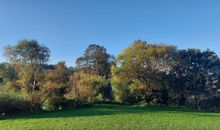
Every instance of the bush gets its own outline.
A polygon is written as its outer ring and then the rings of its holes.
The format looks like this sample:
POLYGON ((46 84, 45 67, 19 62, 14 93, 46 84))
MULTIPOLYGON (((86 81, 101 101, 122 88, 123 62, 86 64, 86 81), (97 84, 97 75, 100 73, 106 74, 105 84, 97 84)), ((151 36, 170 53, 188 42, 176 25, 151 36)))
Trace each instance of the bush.
POLYGON ((20 94, 13 92, 7 92, 4 91, 0 92, 0 111, 1 115, 11 115, 29 111, 31 106, 29 102, 24 99, 20 94))
POLYGON ((207 111, 219 112, 220 110, 220 96, 215 96, 213 97, 212 97, 208 99, 207 99, 204 101, 200 103, 201 108, 207 111))
POLYGON ((42 109, 46 111, 47 111, 62 110, 63 108, 63 104, 65 104, 65 99, 64 98, 56 97, 51 97, 47 99, 42 105, 42 109))

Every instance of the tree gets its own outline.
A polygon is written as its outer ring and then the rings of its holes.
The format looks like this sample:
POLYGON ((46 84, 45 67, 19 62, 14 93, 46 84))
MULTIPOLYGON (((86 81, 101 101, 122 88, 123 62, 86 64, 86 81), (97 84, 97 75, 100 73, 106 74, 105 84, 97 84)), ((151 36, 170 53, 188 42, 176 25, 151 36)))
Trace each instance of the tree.
POLYGON ((119 69, 121 68, 114 66, 112 66, 111 69, 112 76, 111 81, 112 89, 114 98, 116 102, 125 103, 127 101, 129 94, 129 90, 128 86, 130 81, 129 80, 129 79, 122 70, 119 69))
POLYGON ((0 91, 14 91, 14 92, 19 90, 20 88, 18 84, 17 85, 16 81, 18 78, 17 72, 16 71, 14 67, 7 63, 1 63, 0 66, 0 91))
POLYGON ((116 63, 118 68, 120 71, 119 75, 120 74, 124 75, 124 79, 120 79, 127 81, 128 84, 132 84, 135 82, 140 82, 138 88, 139 90, 140 88, 144 98, 147 102, 151 102, 156 95, 159 98, 158 96, 166 94, 167 84, 163 79, 171 71, 172 67, 175 63, 176 60, 175 60, 177 52, 176 47, 167 45, 165 45, 147 44, 147 42, 139 40, 135 41, 133 45, 126 49, 121 53, 120 53, 116 59, 116 63))
POLYGON ((69 99, 74 100, 75 102, 75 106, 76 106, 81 103, 86 103, 93 102, 97 99, 95 98, 100 94, 100 90, 108 84, 109 84, 109 81, 105 78, 101 76, 97 75, 93 75, 87 74, 83 72, 75 72, 70 78, 70 83, 69 87, 68 92, 66 95, 66 98, 69 99))
POLYGON ((79 57, 76 61, 77 68, 81 70, 85 70, 83 71, 90 74, 98 74, 96 75, 104 76, 108 77, 110 73, 110 69, 111 65, 110 58, 111 58, 110 54, 108 54, 106 50, 103 46, 95 45, 97 44, 92 44, 88 46, 88 47, 85 51, 84 55, 81 57, 79 57))
POLYGON ((46 70, 44 74, 45 74, 45 81, 46 81, 44 85, 45 94, 44 98, 45 97, 43 101, 47 101, 47 105, 44 105, 48 108, 46 109, 53 109, 51 110, 57 109, 60 107, 61 107, 65 100, 64 96, 68 87, 69 77, 71 74, 71 73, 67 67, 65 66, 65 62, 59 62, 59 63, 55 65, 55 69, 50 70, 46 70))
MULTIPOLYGON (((104 77, 107 79, 110 78, 111 66, 113 63, 114 65, 114 56, 110 56, 112 55, 108 54, 107 51, 105 47, 94 44, 92 44, 88 46, 88 47, 85 51, 83 56, 78 58, 76 61, 76 67, 78 71, 82 71, 87 74, 96 75, 104 77)), ((111 85, 109 84, 106 86, 101 87, 103 88, 100 92, 101 95, 102 93, 102 97, 107 100, 111 100, 112 98, 112 92, 111 85)))
POLYGON ((18 42, 15 46, 11 46, 9 45, 4 48, 4 54, 9 61, 15 68, 18 73, 19 81, 18 81, 22 86, 29 97, 32 105, 32 110, 37 110, 39 109, 40 91, 40 80, 42 80, 40 75, 41 73, 41 69, 42 65, 46 63, 49 60, 50 52, 48 48, 44 46, 39 44, 36 40, 23 40, 18 42))
POLYGON ((14 67, 7 63, 1 63, 0 66, 0 77, 1 81, 0 79, 1 84, 3 82, 11 81, 12 82, 17 79, 17 75, 16 71, 14 67))
POLYGON ((219 79, 220 75, 220 61, 217 55, 213 52, 209 50, 204 51, 202 52, 198 49, 190 49, 186 50, 181 50, 180 53, 182 61, 181 67, 178 67, 183 71, 180 71, 181 75, 180 80, 184 81, 185 83, 182 82, 185 89, 185 95, 188 99, 190 103, 191 102, 198 108, 196 109, 200 110, 202 106, 203 108, 208 104, 204 104, 203 102, 215 96, 220 95, 217 91, 220 87, 219 79))

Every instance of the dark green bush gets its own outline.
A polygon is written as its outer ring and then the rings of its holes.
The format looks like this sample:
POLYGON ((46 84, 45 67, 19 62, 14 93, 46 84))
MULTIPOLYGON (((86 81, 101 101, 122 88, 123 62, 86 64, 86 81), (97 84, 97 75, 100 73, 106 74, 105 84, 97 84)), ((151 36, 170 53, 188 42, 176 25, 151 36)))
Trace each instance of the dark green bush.
POLYGON ((20 94, 13 92, 0 92, 0 112, 2 116, 7 115, 11 115, 29 111, 31 106, 29 102, 24 99, 20 94))

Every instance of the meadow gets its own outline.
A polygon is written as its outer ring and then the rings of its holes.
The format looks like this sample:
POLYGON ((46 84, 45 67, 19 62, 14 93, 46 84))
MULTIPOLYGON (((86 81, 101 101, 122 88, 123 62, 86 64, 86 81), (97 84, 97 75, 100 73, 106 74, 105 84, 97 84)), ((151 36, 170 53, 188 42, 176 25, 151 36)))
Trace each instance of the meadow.
POLYGON ((3 130, 220 130, 220 113, 197 112, 190 110, 181 109, 164 107, 155 107, 147 106, 149 107, 129 106, 106 104, 95 104, 88 107, 79 109, 67 110, 52 112, 32 114, 27 114, 18 116, 3 118, 0 121, 0 129, 3 130))

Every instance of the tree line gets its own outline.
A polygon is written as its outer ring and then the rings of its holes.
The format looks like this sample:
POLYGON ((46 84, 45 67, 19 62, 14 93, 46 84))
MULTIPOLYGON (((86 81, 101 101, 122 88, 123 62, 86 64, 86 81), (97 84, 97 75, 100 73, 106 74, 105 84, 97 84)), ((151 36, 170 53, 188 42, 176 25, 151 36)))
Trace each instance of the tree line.
POLYGON ((176 46, 169 45, 148 43, 145 41, 137 40, 130 46, 122 51, 119 55, 115 56, 108 54, 106 48, 96 44, 92 44, 87 47, 84 53, 81 57, 77 58, 75 67, 68 67, 62 61, 54 65, 49 65, 48 62, 50 55, 50 51, 48 47, 40 44, 35 40, 21 40, 15 45, 9 45, 5 47, 3 53, 8 61, 0 64, 0 112, 4 114, 14 114, 20 112, 26 112, 30 111, 35 112, 43 110, 51 111, 52 110, 59 110, 67 108, 73 108, 97 102, 104 102, 128 104, 153 105, 172 106, 176 107, 193 108, 199 110, 220 111, 220 60, 216 53, 208 49, 204 51, 197 49, 188 49, 178 50, 176 46))

